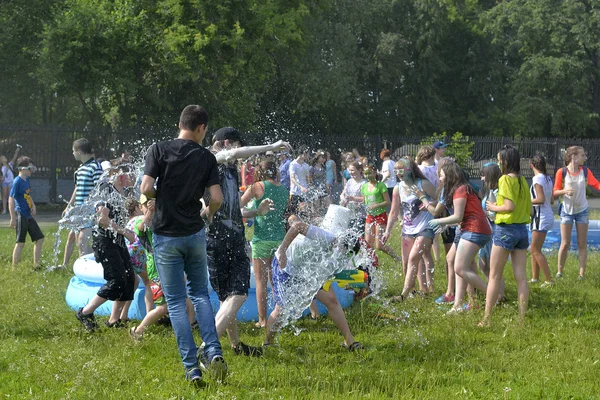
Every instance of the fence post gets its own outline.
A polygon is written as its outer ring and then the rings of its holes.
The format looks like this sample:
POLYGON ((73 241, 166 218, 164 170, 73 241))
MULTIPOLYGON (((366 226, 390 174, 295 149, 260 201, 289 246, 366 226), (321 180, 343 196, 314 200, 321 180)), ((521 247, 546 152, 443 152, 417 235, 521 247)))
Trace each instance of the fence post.
POLYGON ((553 176, 555 176, 557 171, 559 167, 559 158, 560 154, 559 143, 560 139, 556 138, 555 141, 555 153, 554 157, 555 157, 554 163, 554 167, 553 176))
POLYGON ((49 198, 51 203, 57 203, 57 175, 58 141, 58 131, 56 125, 53 125, 52 131, 51 144, 51 160, 49 181, 50 185, 50 189, 49 198))

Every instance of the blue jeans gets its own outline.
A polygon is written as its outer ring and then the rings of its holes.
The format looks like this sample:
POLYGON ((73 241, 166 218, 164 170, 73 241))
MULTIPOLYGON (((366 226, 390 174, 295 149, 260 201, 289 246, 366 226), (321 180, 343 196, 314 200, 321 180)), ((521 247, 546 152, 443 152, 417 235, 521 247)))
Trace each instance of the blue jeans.
POLYGON ((209 361, 216 355, 222 355, 222 350, 216 330, 213 310, 209 300, 208 291, 208 279, 205 230, 204 229, 192 235, 181 237, 171 237, 154 234, 153 240, 154 258, 167 304, 172 325, 183 364, 186 369, 198 367, 197 350, 193 337, 186 310, 186 276, 187 278, 187 295, 193 303, 202 338, 205 343, 205 355, 209 361))

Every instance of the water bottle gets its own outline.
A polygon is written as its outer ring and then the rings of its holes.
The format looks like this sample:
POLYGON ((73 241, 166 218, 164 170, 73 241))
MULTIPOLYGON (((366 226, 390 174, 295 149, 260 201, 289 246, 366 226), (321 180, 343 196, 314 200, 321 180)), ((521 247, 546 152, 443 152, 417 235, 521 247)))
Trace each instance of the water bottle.
MULTIPOLYGON (((497 199, 495 193, 491 189, 488 195, 488 201, 492 203, 495 203, 497 199)), ((488 210, 488 217, 492 220, 494 220, 496 215, 496 213, 488 210)))

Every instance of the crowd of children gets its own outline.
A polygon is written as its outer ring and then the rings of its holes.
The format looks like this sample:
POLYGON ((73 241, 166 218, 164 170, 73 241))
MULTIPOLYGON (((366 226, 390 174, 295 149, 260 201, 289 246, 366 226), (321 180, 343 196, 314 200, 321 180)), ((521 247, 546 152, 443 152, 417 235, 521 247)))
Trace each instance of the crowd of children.
MULTIPOLYGON (((452 304, 449 315, 475 308, 475 290, 485 295, 485 311, 481 326, 490 325, 495 304, 505 301, 503 271, 509 256, 517 283, 519 314, 522 319, 528 307, 529 285, 539 282, 540 269, 545 278, 542 288, 555 283, 542 247, 554 220, 551 206, 555 198, 560 198, 561 243, 556 278, 562 277, 574 223, 577 231, 581 280, 586 270, 588 209, 585 189, 588 185, 600 191, 600 184, 586 166, 584 148, 574 146, 565 150, 565 167, 558 169, 553 183, 542 154, 529 160, 534 176, 530 187, 521 173, 521 157, 516 147, 504 146, 498 153, 497 160, 484 164, 481 171, 482 188, 474 187, 460 164, 444 155, 446 144, 439 142, 420 148, 415 159, 405 155, 394 161, 388 148, 380 152, 380 169, 356 151, 342 153, 339 168, 329 152, 320 149, 312 154, 306 146, 293 150, 287 142, 245 147, 242 136, 234 127, 221 128, 214 134, 211 148, 201 147, 209 117, 200 106, 189 106, 181 113, 178 139, 157 143, 149 149, 140 189, 143 196, 135 199, 128 196, 136 178, 126 165, 109 164, 105 174, 86 139, 73 142, 73 155, 81 164, 75 175, 75 188, 68 207, 78 206, 95 196, 97 217, 92 226, 82 226, 79 232, 70 232, 63 263, 67 265, 76 241, 80 255, 91 251, 102 265, 106 282, 93 299, 75 315, 88 331, 98 329, 93 311, 109 299, 115 301, 106 327, 125 326, 127 311, 140 278, 145 286, 146 318, 128 331, 135 341, 143 340, 145 329, 168 315, 174 328, 187 380, 198 383, 202 378, 201 367, 211 369, 220 380, 228 373, 218 338, 227 332, 233 353, 259 357, 274 341, 287 302, 286 293, 298 284, 298 269, 308 262, 305 255, 318 248, 322 263, 332 265, 351 258, 362 249, 380 249, 403 267, 404 287, 391 301, 402 302, 413 296, 434 293, 434 260, 440 260, 438 240, 443 241, 448 288, 435 302, 452 304), (251 266, 256 277, 257 327, 266 329, 264 345, 250 346, 240 340, 235 316, 249 294, 251 266), (350 214, 348 226, 338 232, 318 227, 333 202, 340 181, 339 203, 350 214), (221 302, 214 319, 208 298, 207 277, 221 302), (401 225, 401 246, 390 246, 391 231, 398 220, 401 225), (196 347, 190 330, 198 324, 205 343, 196 347), (253 222, 252 250, 248 254, 246 232, 249 220, 253 222), (528 248, 532 256, 531 281, 527 281, 526 262, 528 248), (269 286, 275 301, 275 310, 267 316, 269 286), (202 174, 188 173, 202 166, 202 174), (398 256, 392 247, 402 249, 398 256)), ((36 211, 28 178, 37 170, 31 159, 19 155, 19 148, 11 162, 1 156, 3 198, 7 200, 2 212, 10 211, 10 226, 17 230, 12 266, 19 264, 27 233, 35 243, 34 266, 39 267, 44 236, 35 220, 36 211)), ((315 297, 325 304, 349 351, 360 350, 363 345, 355 340, 333 291, 318 289, 315 297)))

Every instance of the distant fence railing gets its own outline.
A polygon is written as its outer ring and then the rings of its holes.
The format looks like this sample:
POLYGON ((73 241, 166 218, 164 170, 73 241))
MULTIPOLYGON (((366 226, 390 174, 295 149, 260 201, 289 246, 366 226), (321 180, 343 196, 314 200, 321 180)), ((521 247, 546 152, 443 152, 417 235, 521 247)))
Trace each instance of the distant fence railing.
MULTIPOLYGON (((97 158, 111 159, 120 156, 123 151, 140 154, 153 142, 175 137, 177 133, 176 128, 170 132, 147 130, 114 130, 93 128, 53 127, 16 127, 0 126, 0 154, 4 154, 10 160, 18 143, 23 147, 22 154, 31 157, 38 167, 35 178, 48 180, 50 189, 49 200, 57 203, 57 183, 59 179, 71 179, 78 166, 72 155, 72 141, 85 137, 93 143, 97 158)), ((532 172, 529 167, 529 159, 536 154, 542 154, 546 157, 549 173, 553 173, 559 168, 564 166, 563 153, 567 147, 575 145, 584 147, 588 157, 587 164, 595 176, 600 176, 600 139, 525 138, 468 137, 467 140, 474 143, 472 154, 465 168, 472 178, 478 178, 482 165, 487 162, 496 160, 498 151, 506 144, 515 145, 519 150, 522 157, 521 172, 527 177, 532 177, 532 172)), ((305 144, 314 150, 320 148, 328 151, 339 161, 340 152, 356 149, 376 165, 380 162, 378 156, 382 148, 391 149, 394 159, 404 155, 415 156, 421 144, 427 137, 388 135, 377 134, 360 136, 346 135, 330 135, 299 132, 276 135, 262 132, 252 132, 243 134, 248 145, 260 144, 277 139, 289 140, 293 146, 305 144)), ((206 135, 205 145, 210 145, 210 135, 206 135)))

